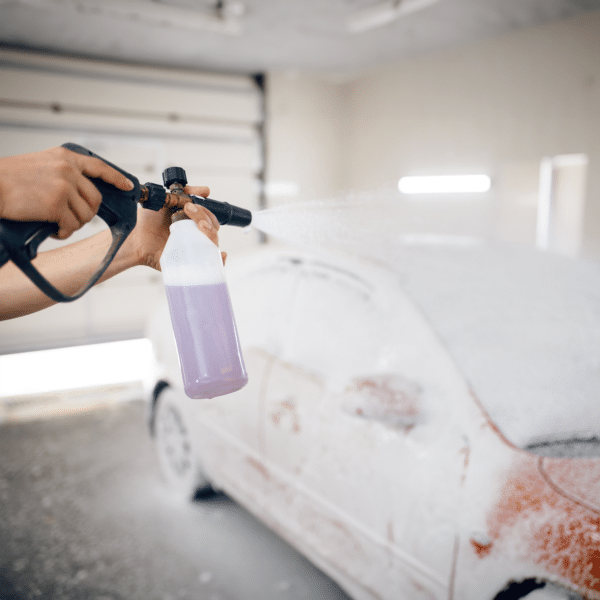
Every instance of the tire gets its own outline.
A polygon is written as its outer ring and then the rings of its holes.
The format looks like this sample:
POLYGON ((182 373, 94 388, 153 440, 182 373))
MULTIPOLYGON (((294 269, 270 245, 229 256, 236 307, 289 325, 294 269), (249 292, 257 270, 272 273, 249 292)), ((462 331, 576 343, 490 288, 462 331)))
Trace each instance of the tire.
POLYGON ((202 471, 188 425, 178 403, 175 391, 169 387, 162 387, 155 400, 152 420, 154 436, 154 447, 162 474, 169 488, 178 496, 186 500, 192 500, 197 496, 212 492, 212 487, 209 480, 202 471))
POLYGON ((555 584, 535 579, 527 579, 519 582, 511 582, 496 596, 494 600, 583 600, 583 598, 577 593, 555 584))
POLYGON ((524 600, 583 600, 580 595, 561 586, 547 582, 544 587, 538 589, 525 596, 524 600))

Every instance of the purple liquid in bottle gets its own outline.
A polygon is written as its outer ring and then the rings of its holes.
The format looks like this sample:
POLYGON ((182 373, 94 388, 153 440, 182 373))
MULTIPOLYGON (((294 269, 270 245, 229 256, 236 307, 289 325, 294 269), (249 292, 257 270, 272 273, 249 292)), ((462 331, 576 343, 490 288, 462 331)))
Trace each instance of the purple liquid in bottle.
POLYGON ((241 351, 228 291, 226 283, 185 286, 166 286, 166 290, 179 356, 186 395, 191 398, 209 398, 234 392, 246 385, 248 379, 241 351))

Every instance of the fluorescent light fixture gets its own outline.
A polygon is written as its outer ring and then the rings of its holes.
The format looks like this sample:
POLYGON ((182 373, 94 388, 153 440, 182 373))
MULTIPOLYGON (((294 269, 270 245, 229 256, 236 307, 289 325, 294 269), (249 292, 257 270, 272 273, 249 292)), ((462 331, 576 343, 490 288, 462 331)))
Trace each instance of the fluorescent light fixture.
POLYGON ((349 17, 346 24, 347 31, 354 34, 366 31, 386 25, 400 18, 428 7, 440 1, 438 0, 386 0, 368 8, 359 11, 349 17))
POLYGON ((232 2, 231 11, 226 3, 222 12, 206 13, 189 8, 185 8, 153 1, 131 0, 16 0, 20 3, 46 9, 66 8, 79 12, 86 12, 121 19, 125 18, 164 27, 181 28, 228 35, 241 35, 242 27, 239 17, 244 13, 243 6, 240 2, 232 2))
POLYGON ((76 389, 87 389, 100 386, 149 381, 154 363, 151 341, 147 339, 132 340, 14 354, 0 356, 0 397, 8 397, 76 389))
POLYGON ((434 176, 412 176, 402 177, 397 184, 400 192, 406 194, 437 194, 460 193, 480 193, 488 191, 491 185, 491 178, 487 175, 478 174, 474 175, 456 175, 434 176))

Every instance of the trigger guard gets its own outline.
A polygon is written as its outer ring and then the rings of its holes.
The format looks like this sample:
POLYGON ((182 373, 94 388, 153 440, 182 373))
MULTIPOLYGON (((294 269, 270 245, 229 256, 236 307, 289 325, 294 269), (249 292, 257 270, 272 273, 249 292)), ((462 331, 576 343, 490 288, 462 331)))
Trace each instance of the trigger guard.
POLYGON ((130 174, 79 145, 69 143, 62 146, 69 150, 84 155, 98 158, 128 178, 133 184, 133 189, 128 191, 120 190, 98 178, 89 178, 102 195, 102 201, 97 214, 110 228, 112 239, 111 245, 105 255, 100 266, 90 279, 73 296, 66 295, 55 287, 32 265, 31 261, 37 254, 37 250, 41 242, 56 231, 50 231, 47 223, 13 223, 8 228, 2 229, 2 218, 0 221, 0 267, 9 259, 44 293, 56 302, 69 302, 78 299, 96 283, 105 272, 120 248, 136 225, 137 217, 137 206, 141 193, 139 180, 130 174))
POLYGON ((105 255, 100 266, 94 274, 75 294, 71 295, 64 294, 48 281, 32 264, 29 259, 19 252, 15 253, 10 252, 10 257, 17 267, 44 293, 53 300, 57 302, 70 302, 78 299, 90 289, 103 275, 133 228, 127 224, 123 227, 118 223, 110 227, 112 238, 111 245, 105 255))

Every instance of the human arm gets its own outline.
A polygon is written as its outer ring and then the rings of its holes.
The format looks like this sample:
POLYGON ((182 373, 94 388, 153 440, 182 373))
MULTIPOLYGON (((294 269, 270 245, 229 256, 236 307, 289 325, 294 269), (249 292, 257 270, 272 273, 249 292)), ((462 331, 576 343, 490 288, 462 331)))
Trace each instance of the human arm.
MULTIPOLYGON (((60 248, 40 253, 32 264, 64 293, 71 295, 81 288, 92 276, 110 246, 112 239, 110 231, 106 230, 88 238, 60 248)), ((145 265, 160 270, 159 260, 168 237, 172 214, 166 209, 158 211, 139 209, 136 227, 132 231, 100 280, 104 281, 133 266, 145 265)), ((13 263, 9 262, 0 269, 0 320, 14 318, 38 311, 55 303, 35 286, 13 263)), ((187 203, 184 208, 187 215, 196 222, 200 230, 217 245, 219 224, 215 216, 203 207, 187 203)), ((206 197, 209 193, 208 187, 188 187, 184 189, 188 193, 206 197)), ((224 261, 226 255, 222 253, 224 261)))

